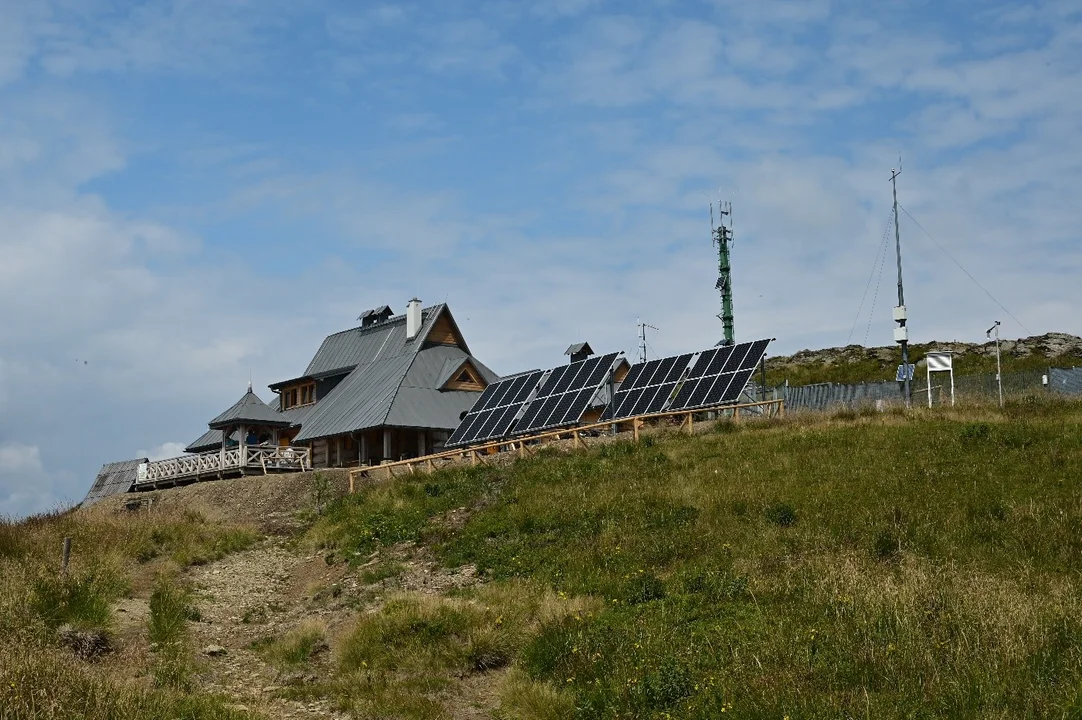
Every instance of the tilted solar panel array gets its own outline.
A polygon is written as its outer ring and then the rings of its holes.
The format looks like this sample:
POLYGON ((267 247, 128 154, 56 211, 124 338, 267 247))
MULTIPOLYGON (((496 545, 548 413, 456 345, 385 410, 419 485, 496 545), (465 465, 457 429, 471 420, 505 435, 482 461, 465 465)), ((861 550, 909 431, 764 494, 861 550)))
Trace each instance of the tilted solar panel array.
MULTIPOLYGON (((531 371, 493 383, 484 392, 445 444, 450 448, 467 446, 501 438, 529 434, 578 423, 609 376, 618 354, 614 353, 558 367, 550 371, 531 371)), ((603 420, 627 418, 663 412, 715 407, 735 403, 748 384, 770 341, 760 340, 728 347, 715 347, 700 353, 692 365, 693 353, 663 358, 632 366, 602 417, 603 420)))
POLYGON ((537 370, 515 376, 490 384, 469 412, 449 438, 446 445, 451 447, 481 442, 506 435, 519 412, 529 400, 544 372, 537 370))
POLYGON ((501 380, 489 385, 446 442, 448 448, 466 446, 518 434, 541 431, 579 422, 600 388, 607 380, 618 354, 614 353, 558 367, 548 372, 533 371, 501 380))
POLYGON ((546 379, 514 429, 515 434, 537 432, 578 422, 588 408, 591 401, 607 378, 618 353, 590 358, 586 360, 555 368, 546 379))
POLYGON ((688 354, 664 358, 633 366, 623 381, 614 401, 604 415, 604 419, 634 416, 660 412, 675 390, 694 354, 688 354))
POLYGON ((733 403, 740 397, 765 353, 770 340, 761 340, 753 342, 718 348, 702 353, 689 373, 687 379, 670 405, 671 410, 687 410, 733 403))
POLYGON ((688 367, 694 353, 654 360, 632 367, 622 383, 613 403, 603 416, 603 419, 615 419, 653 414, 668 410, 684 410, 728 404, 737 400, 749 381, 769 342, 763 340, 727 347, 713 348, 701 353, 693 366, 688 367))

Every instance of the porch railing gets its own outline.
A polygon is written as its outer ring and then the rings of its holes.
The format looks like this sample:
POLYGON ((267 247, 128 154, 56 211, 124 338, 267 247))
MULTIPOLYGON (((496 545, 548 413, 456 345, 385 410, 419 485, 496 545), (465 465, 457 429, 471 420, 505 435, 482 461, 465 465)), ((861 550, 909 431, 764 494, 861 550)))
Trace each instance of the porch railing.
POLYGON ((243 456, 240 447, 218 450, 146 463, 144 472, 140 472, 136 485, 151 484, 197 478, 242 470, 260 470, 264 472, 303 471, 312 469, 310 448, 288 446, 284 447, 245 446, 243 456))

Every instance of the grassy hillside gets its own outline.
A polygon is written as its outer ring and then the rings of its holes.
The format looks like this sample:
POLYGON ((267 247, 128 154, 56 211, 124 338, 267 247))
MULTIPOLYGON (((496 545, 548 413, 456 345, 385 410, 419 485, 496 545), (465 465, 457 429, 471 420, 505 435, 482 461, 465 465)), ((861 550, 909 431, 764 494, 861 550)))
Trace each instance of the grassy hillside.
MULTIPOLYGON (((277 618, 259 627, 254 610, 233 609, 233 623, 255 640, 229 653, 251 652, 278 675, 267 695, 317 714, 391 718, 738 718, 1082 717, 1082 475, 1082 403, 1044 400, 1014 402, 1002 413, 985 407, 882 415, 853 413, 706 427, 694 438, 671 431, 647 436, 638 445, 621 439, 569 454, 552 448, 531 459, 396 479, 335 500, 321 515, 308 497, 295 498, 296 524, 282 546, 309 570, 257 608, 277 618)), ((273 712, 250 697, 221 697, 184 634, 205 632, 195 619, 213 604, 197 573, 238 573, 260 532, 173 513, 118 528, 108 512, 69 515, 0 526, 0 705, 13 717, 226 717, 273 712), (87 628, 116 627, 115 600, 125 595, 149 597, 150 616, 138 634, 114 635, 115 652, 96 662, 74 659, 52 629, 65 622, 87 628), (62 581, 47 567, 63 534, 101 548, 101 560, 62 581), (116 655, 154 635, 145 674, 134 678, 118 677, 116 655)))

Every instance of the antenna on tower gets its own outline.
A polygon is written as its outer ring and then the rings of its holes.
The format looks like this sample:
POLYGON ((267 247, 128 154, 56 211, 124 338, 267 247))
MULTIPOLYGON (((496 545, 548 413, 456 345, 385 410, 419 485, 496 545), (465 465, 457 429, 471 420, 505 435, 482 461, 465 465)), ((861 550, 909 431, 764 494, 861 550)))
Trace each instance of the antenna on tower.
POLYGON ((722 320, 724 337, 719 346, 730 346, 735 344, 730 252, 734 240, 733 229, 733 214, 731 202, 719 202, 719 224, 715 230, 713 220, 713 209, 711 204, 712 243, 717 246, 719 259, 718 278, 715 289, 719 291, 721 296, 721 312, 717 317, 722 320))
POLYGON ((652 329, 658 331, 659 329, 652 325, 637 320, 637 325, 639 332, 640 348, 639 362, 644 364, 647 360, 647 350, 646 329, 652 329))

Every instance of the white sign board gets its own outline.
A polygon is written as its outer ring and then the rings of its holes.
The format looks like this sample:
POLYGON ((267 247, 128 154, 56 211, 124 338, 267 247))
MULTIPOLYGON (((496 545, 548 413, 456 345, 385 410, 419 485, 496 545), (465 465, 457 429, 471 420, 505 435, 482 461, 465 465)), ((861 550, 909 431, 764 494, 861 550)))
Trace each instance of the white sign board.
POLYGON ((932 407, 932 393, 931 374, 934 372, 948 372, 950 375, 950 387, 951 405, 955 405, 955 399, 953 369, 952 354, 949 352, 929 352, 926 356, 928 407, 932 407))
POLYGON ((929 372, 946 371, 952 370, 952 354, 949 352, 931 352, 926 355, 927 366, 929 372))

